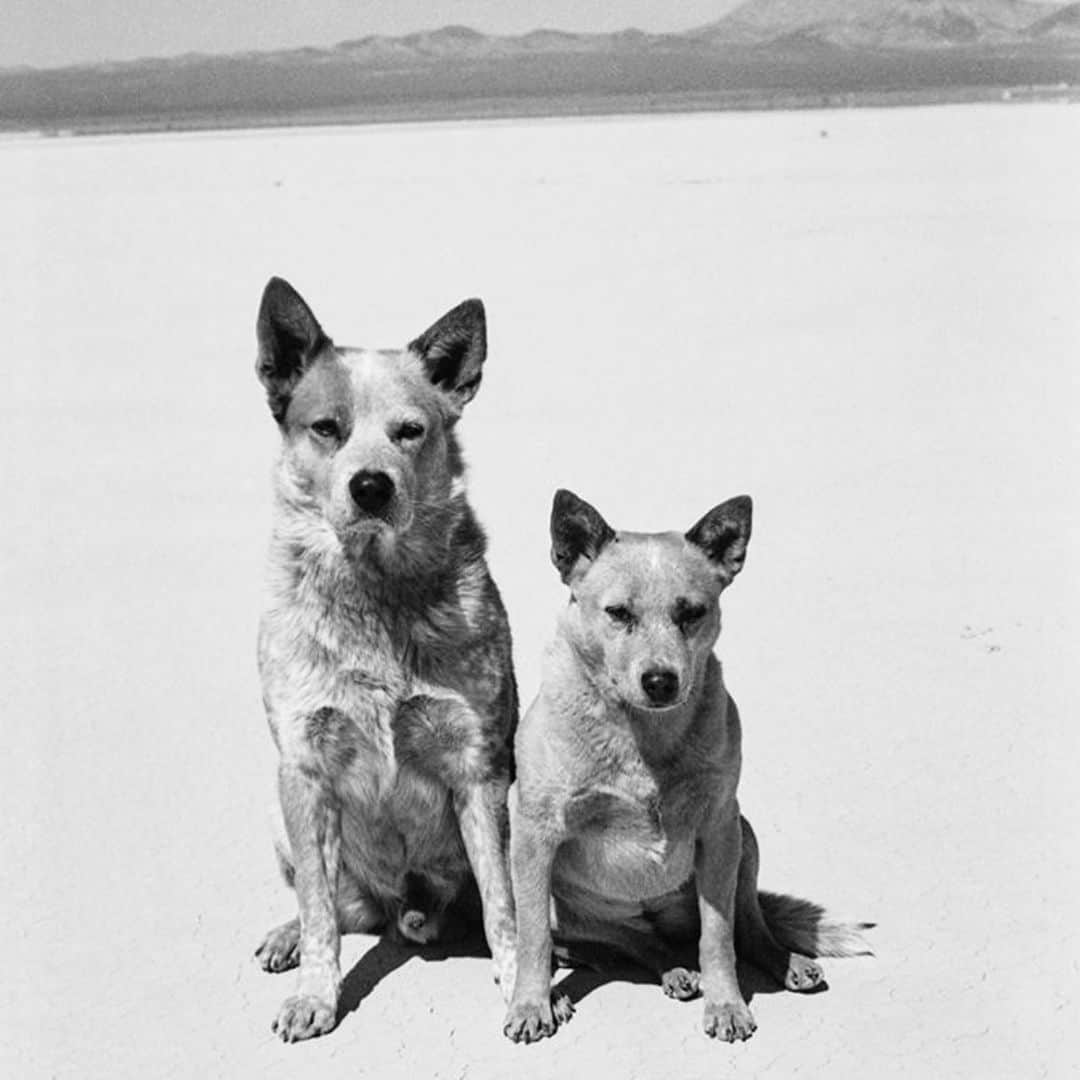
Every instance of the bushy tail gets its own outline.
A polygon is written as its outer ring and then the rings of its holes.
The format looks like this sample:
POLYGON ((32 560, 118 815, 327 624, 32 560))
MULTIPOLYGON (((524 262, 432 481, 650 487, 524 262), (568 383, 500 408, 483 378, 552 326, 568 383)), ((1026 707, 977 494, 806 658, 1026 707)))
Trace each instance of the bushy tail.
POLYGON ((875 923, 861 922, 847 923, 834 921, 828 918, 824 908, 810 901, 760 890, 758 895, 761 909, 768 927, 778 942, 790 951, 812 957, 845 957, 873 954, 860 933, 873 927, 875 923))

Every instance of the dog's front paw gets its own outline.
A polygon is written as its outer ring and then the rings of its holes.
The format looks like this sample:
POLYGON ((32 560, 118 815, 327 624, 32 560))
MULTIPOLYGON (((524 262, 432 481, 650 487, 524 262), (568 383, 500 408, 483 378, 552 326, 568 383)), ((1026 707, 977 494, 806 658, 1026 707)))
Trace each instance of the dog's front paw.
POLYGON ((703 1028, 707 1036, 729 1042, 748 1039, 756 1029, 756 1023, 747 1005, 742 1000, 731 1002, 722 1002, 707 1001, 705 1005, 703 1028))
POLYGON ((300 932, 298 920, 294 919, 270 931, 256 951, 255 956, 264 971, 278 973, 294 968, 299 964, 300 952, 299 944, 300 932))
POLYGON ((565 994, 557 994, 547 999, 536 1001, 511 1002, 504 1024, 504 1034, 514 1042, 532 1043, 553 1035, 559 1025, 567 1023, 573 1014, 573 1005, 565 994))
POLYGON ((664 972, 661 977, 662 989, 666 995, 677 1000, 689 1000, 697 996, 699 992, 700 976, 699 972, 677 967, 664 972))
POLYGON ((337 1025, 336 1005, 311 995, 298 995, 285 1000, 271 1029, 285 1042, 291 1043, 311 1038, 328 1033, 337 1025))
POLYGON ((827 989, 827 983, 822 970, 818 964, 809 958, 795 953, 791 953, 788 960, 787 970, 784 979, 784 984, 787 989, 797 992, 806 993, 811 993, 827 989))

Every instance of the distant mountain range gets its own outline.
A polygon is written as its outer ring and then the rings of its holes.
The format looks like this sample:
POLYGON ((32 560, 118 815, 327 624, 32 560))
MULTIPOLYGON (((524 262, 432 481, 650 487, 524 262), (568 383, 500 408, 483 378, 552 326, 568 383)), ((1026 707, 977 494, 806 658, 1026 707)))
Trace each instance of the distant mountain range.
POLYGON ((1058 33, 1072 34, 1080 42, 1079 3, 1062 4, 1055 8, 1022 0, 751 0, 699 32, 718 42, 773 43, 797 38, 851 48, 874 49, 916 49, 954 46, 1028 44, 1058 33))
POLYGON ((846 104, 882 101, 986 98, 1008 88, 1080 86, 1080 2, 1051 5, 1018 0, 749 0, 715 22, 684 33, 658 34, 632 30, 599 35, 540 29, 520 36, 489 36, 460 25, 395 37, 374 35, 333 46, 214 56, 200 54, 42 70, 27 68, 0 70, 0 129, 84 130, 195 127, 460 116, 846 104))

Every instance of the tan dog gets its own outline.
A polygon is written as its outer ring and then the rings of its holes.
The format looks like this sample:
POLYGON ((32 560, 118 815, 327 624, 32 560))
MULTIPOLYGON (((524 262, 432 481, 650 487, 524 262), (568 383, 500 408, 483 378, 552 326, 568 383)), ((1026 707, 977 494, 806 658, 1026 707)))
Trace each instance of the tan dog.
POLYGON ((685 534, 615 533, 592 507, 567 491, 558 492, 551 517, 552 557, 572 595, 549 652, 540 693, 523 720, 515 742, 517 779, 511 793, 511 865, 518 920, 518 976, 504 1028, 510 1039, 530 1042, 549 1034, 573 1012, 565 998, 551 1002, 552 909, 556 937, 582 956, 601 945, 656 973, 669 997, 704 996, 704 1032, 728 1041, 748 1038, 756 1027, 736 978, 736 951, 794 991, 812 991, 825 985, 812 955, 850 955, 864 950, 854 926, 829 924, 815 905, 757 891, 758 854, 754 834, 739 812, 740 728, 736 706, 726 691, 713 649, 720 629, 719 595, 742 568, 751 531, 751 500, 742 496, 716 507, 685 534))
POLYGON ((438 936, 450 911, 479 886, 485 932, 506 995, 514 977, 514 923, 506 856, 506 799, 518 706, 506 615, 485 563, 485 538, 465 498, 456 422, 480 383, 486 348, 484 308, 477 299, 460 304, 402 351, 335 348, 299 295, 286 282, 273 278, 266 288, 258 318, 258 372, 283 439, 276 473, 268 603, 260 625, 259 664, 269 724, 280 753, 279 790, 285 837, 278 850, 287 879, 295 888, 300 916, 271 931, 256 953, 266 971, 281 971, 299 965, 299 989, 281 1008, 273 1027, 285 1042, 309 1038, 335 1027, 340 993, 339 934, 393 927, 406 939, 427 943, 438 936))

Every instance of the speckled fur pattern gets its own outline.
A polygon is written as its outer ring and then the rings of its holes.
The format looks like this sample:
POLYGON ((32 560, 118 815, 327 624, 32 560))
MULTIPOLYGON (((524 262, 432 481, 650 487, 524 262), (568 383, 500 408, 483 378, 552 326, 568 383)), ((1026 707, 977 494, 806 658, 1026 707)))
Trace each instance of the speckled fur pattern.
POLYGON ((670 998, 704 997, 704 1032, 722 1041, 746 1040, 757 1027, 737 984, 736 952, 794 991, 815 991, 826 985, 813 956, 865 952, 856 927, 829 921, 817 905, 757 891, 758 845, 736 799, 741 762, 740 720, 713 649, 720 631, 720 595, 742 569, 751 532, 751 502, 743 496, 716 506, 685 534, 615 532, 589 504, 564 490, 556 495, 552 516, 552 559, 572 594, 548 652, 541 686, 515 737, 517 778, 511 792, 511 865, 518 920, 518 977, 503 1029, 513 1041, 531 1042, 552 1034, 572 1013, 564 997, 551 995, 552 932, 562 954, 594 964, 593 957, 614 954, 652 971, 670 998))
POLYGON ((497 979, 507 995, 514 982, 514 917, 507 862, 507 795, 518 706, 507 618, 484 559, 486 540, 464 495, 464 465, 454 429, 463 408, 477 390, 486 353, 484 313, 479 301, 465 301, 403 350, 336 348, 292 286, 276 278, 266 288, 258 317, 258 372, 283 439, 274 475, 274 518, 269 557, 268 596, 258 632, 259 669, 269 726, 279 752, 280 831, 278 853, 286 879, 295 889, 300 915, 270 932, 256 953, 266 971, 299 967, 299 987, 278 1012, 273 1029, 289 1043, 325 1033, 336 1024, 340 990, 339 945, 341 932, 388 930, 416 943, 432 942, 478 889, 497 979))

